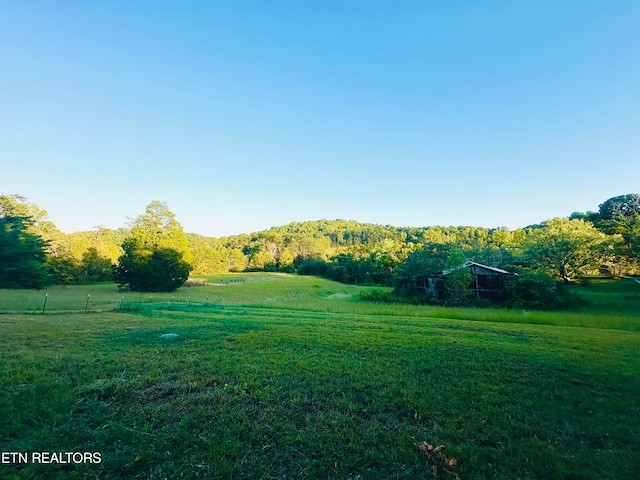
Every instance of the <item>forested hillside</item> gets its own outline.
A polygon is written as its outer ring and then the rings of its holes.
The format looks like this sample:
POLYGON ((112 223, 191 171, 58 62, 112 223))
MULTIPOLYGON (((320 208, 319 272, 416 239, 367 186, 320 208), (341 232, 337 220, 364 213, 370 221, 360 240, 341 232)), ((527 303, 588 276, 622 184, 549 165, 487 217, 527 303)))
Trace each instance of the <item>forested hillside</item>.
MULTIPOLYGON (((9 218, 22 218, 24 231, 43 241, 49 282, 76 283, 112 280, 115 266, 122 262, 126 242, 136 238, 139 243, 149 231, 165 229, 171 223, 171 232, 162 235, 180 235, 180 258, 191 264, 191 275, 198 275, 247 271, 277 271, 319 275, 347 283, 394 285, 399 279, 441 270, 450 262, 472 260, 493 267, 528 270, 569 282, 582 275, 603 274, 614 276, 639 273, 640 265, 640 194, 628 194, 608 199, 601 204, 598 212, 574 213, 564 218, 549 219, 522 229, 492 228, 460 226, 399 227, 361 223, 351 220, 322 220, 293 223, 254 233, 217 238, 185 233, 165 203, 152 202, 145 213, 125 228, 114 230, 102 228, 85 232, 63 233, 49 220, 46 211, 17 195, 0 195, 0 214, 4 227, 0 231, 4 251, 10 251, 10 231, 9 218)), ((157 238, 146 247, 149 253, 159 244, 157 238)), ((6 279, 4 285, 18 285, 6 279)))

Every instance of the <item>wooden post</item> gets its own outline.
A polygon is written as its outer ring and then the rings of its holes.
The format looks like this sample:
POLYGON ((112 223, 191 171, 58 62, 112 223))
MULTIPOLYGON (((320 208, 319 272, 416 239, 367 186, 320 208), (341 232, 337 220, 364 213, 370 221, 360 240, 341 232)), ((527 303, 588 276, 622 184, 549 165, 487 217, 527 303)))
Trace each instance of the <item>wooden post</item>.
POLYGON ((88 293, 87 298, 85 306, 85 313, 87 313, 88 309, 89 300, 90 296, 90 293, 89 295, 88 293))
POLYGON ((46 293, 45 294, 43 306, 42 312, 44 315, 46 308, 47 300, 48 296, 48 292, 46 293))

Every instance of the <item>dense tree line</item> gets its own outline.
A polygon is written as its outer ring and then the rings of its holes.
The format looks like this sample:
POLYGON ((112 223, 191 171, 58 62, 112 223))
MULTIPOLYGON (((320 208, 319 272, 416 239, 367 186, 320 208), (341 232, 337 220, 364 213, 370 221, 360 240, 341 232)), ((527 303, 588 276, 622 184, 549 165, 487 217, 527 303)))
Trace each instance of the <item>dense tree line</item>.
MULTIPOLYGON (((3 270, 5 276, 16 267, 8 267, 8 258, 23 258, 9 253, 23 248, 32 252, 30 263, 42 266, 36 282, 23 282, 24 286, 40 286, 47 282, 72 283, 113 281, 114 277, 124 287, 150 289, 127 280, 126 273, 132 271, 132 263, 158 261, 156 267, 147 265, 139 271, 148 277, 150 269, 166 268, 169 263, 182 272, 174 278, 172 286, 188 273, 198 275, 248 271, 277 271, 319 275, 346 283, 400 286, 418 274, 440 271, 454 259, 473 260, 491 266, 514 269, 533 274, 542 274, 568 283, 585 274, 602 273, 614 276, 640 271, 640 195, 629 194, 611 198, 602 203, 597 212, 576 212, 565 218, 555 218, 521 229, 470 227, 397 227, 342 220, 324 220, 292 223, 256 233, 217 238, 185 233, 166 204, 152 201, 143 214, 126 227, 116 230, 101 228, 88 232, 62 233, 48 219, 47 212, 17 195, 0 195, 0 206, 3 270)), ((5 285, 18 285, 15 280, 3 280, 5 285)))

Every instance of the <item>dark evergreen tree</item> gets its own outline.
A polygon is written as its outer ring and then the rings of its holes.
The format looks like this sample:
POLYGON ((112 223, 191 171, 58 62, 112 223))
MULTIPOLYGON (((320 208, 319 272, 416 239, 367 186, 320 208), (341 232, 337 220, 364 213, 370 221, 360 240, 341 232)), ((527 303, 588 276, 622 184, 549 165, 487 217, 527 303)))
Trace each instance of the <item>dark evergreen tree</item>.
POLYGON ((47 285, 49 279, 47 273, 45 249, 48 243, 39 236, 28 231, 33 221, 28 217, 6 215, 0 217, 0 288, 41 288, 47 285))

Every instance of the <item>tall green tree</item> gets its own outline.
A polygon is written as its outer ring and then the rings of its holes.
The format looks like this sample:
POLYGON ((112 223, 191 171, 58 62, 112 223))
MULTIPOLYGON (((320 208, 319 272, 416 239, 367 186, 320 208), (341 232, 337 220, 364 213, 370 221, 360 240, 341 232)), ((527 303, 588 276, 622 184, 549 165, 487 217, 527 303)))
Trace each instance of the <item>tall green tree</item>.
POLYGON ((29 217, 6 215, 0 213, 0 288, 43 288, 48 282, 47 268, 45 264, 46 258, 45 250, 48 243, 39 236, 30 232, 29 227, 33 225, 29 217))
POLYGON ((598 228, 609 234, 618 234, 622 240, 617 246, 617 261, 614 266, 614 271, 625 271, 631 273, 637 273, 640 269, 640 194, 628 194, 610 198, 601 204, 595 223, 598 228))
POLYGON ((136 240, 137 248, 150 251, 161 249, 171 249, 183 254, 183 259, 191 264, 193 258, 189 246, 187 235, 185 234, 181 225, 175 218, 175 214, 171 211, 166 203, 158 201, 153 201, 146 206, 145 213, 137 217, 132 223, 130 233, 128 237, 136 240))
POLYGON ((109 258, 101 256, 96 247, 91 247, 83 253, 82 259, 80 265, 80 271, 79 280, 85 283, 102 282, 112 281, 114 273, 113 266, 109 258))
POLYGON ((640 194, 627 194, 610 198, 604 202, 599 207, 598 218, 601 228, 608 233, 623 233, 627 227, 635 223, 640 215, 640 194))
POLYGON ((260 246, 248 255, 249 261, 247 269, 255 271, 261 271, 266 270, 271 271, 276 269, 276 260, 273 255, 266 246, 260 246))
MULTIPOLYGON (((409 254, 406 259, 400 266, 397 273, 398 279, 411 279, 423 275, 438 272, 443 270, 451 253, 453 248, 452 244, 444 244, 431 243, 420 245, 417 249, 409 254)), ((464 263, 464 259, 459 263, 464 263)))
POLYGON ((248 265, 248 261, 247 257, 243 254, 242 250, 235 248, 230 248, 227 250, 227 254, 228 270, 231 272, 241 272, 245 270, 248 265))
POLYGON ((277 260, 278 270, 285 272, 294 272, 294 262, 295 258, 291 251, 287 248, 283 248, 279 253, 277 260))
POLYGON ((46 242, 47 266, 49 270, 50 278, 54 283, 72 283, 84 281, 82 271, 82 256, 92 245, 92 241, 81 233, 66 234, 61 231, 49 220, 47 211, 28 201, 22 195, 0 195, 0 216, 7 215, 29 218, 27 232, 38 236, 46 242))
POLYGON ((38 235, 48 242, 51 238, 58 230, 56 226, 49 220, 47 211, 39 207, 35 204, 28 202, 26 198, 16 193, 11 195, 0 195, 0 217, 7 216, 21 217, 29 219, 27 229, 31 233, 38 235))
POLYGON ((178 221, 165 203, 155 201, 147 206, 145 213, 134 220, 130 234, 122 244, 124 254, 119 258, 116 270, 116 277, 121 288, 128 288, 135 291, 172 291, 178 288, 188 277, 191 267, 191 253, 188 247, 188 239, 178 221))
POLYGON ((222 243, 213 238, 209 238, 194 234, 187 234, 189 244, 189 248, 192 254, 192 264, 193 268, 192 273, 198 275, 227 273, 229 269, 228 257, 229 253, 222 243))
POLYGON ((55 283, 81 283, 82 269, 81 265, 83 253, 91 247, 91 242, 86 238, 76 233, 66 234, 59 231, 50 239, 50 246, 48 250, 48 264, 55 283))
POLYGON ((595 228, 592 223, 579 219, 555 218, 542 223, 539 228, 534 229, 525 242, 525 255, 534 267, 566 282, 573 280, 575 276, 597 270, 602 262, 607 244, 607 236, 595 228))

